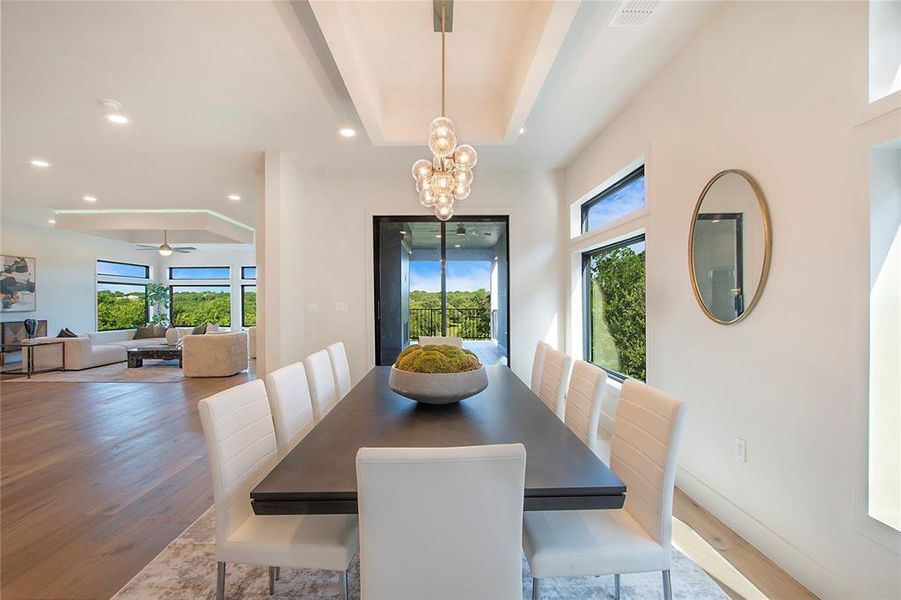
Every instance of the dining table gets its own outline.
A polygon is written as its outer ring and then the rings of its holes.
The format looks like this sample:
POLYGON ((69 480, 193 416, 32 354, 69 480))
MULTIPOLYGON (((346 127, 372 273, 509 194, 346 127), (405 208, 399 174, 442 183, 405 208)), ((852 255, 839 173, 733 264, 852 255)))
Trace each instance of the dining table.
POLYGON ((434 405, 420 403, 397 394, 389 388, 388 381, 391 367, 375 366, 347 394, 250 492, 252 509, 258 515, 357 514, 356 454, 361 447, 443 447, 522 443, 526 451, 524 511, 535 511, 622 508, 626 495, 625 484, 505 365, 486 366, 489 386, 481 392, 454 404, 434 405))

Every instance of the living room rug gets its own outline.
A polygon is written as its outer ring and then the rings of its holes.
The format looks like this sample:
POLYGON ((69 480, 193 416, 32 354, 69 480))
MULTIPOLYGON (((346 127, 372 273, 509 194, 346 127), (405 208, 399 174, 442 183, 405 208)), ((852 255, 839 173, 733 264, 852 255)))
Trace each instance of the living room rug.
MULTIPOLYGON (((113 600, 151 600, 198 598, 211 598, 215 597, 216 561, 214 551, 215 513, 211 508, 169 545, 114 596, 113 600)), ((332 600, 341 597, 339 575, 330 571, 282 568, 272 597, 268 593, 268 568, 229 563, 227 567, 226 597, 259 600, 271 598, 303 598, 311 600, 332 600)), ((701 569, 681 552, 673 550, 672 582, 674 598, 700 600, 729 599, 718 585, 701 569)), ((613 576, 602 577, 558 578, 542 580, 541 597, 548 600, 603 598, 613 598, 613 576)), ((622 575, 622 598, 657 600, 662 597, 662 578, 660 573, 622 575)), ((350 598, 359 598, 359 558, 357 554, 350 567, 350 598)), ((527 562, 523 556, 523 598, 531 597, 531 578, 527 562)))
POLYGON ((142 367, 129 369, 125 362, 77 371, 53 371, 36 374, 30 380, 23 376, 8 380, 18 382, 34 382, 38 383, 49 382, 108 383, 169 383, 180 382, 185 379, 182 369, 178 367, 178 361, 145 360, 142 367))

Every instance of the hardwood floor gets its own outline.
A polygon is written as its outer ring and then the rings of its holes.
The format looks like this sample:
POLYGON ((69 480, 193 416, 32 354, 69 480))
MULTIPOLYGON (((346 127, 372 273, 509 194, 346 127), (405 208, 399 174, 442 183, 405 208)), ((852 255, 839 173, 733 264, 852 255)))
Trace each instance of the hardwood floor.
MULTIPOLYGON (((200 399, 249 379, 250 375, 221 379, 189 379, 179 383, 151 384, 96 383, 0 383, 0 594, 5 599, 106 599, 117 591, 212 504, 208 465, 196 405, 200 399)), ((675 515, 685 526, 675 534, 676 544, 689 532, 693 543, 682 549, 711 574, 731 597, 810 598, 814 596, 731 530, 678 490, 675 501, 675 515)))
POLYGON ((5 600, 46 598, 85 599, 109 598, 212 504, 209 470, 196 405, 200 399, 249 379, 248 374, 222 379, 188 379, 181 383, 157 384, 0 382, 0 594, 5 600))

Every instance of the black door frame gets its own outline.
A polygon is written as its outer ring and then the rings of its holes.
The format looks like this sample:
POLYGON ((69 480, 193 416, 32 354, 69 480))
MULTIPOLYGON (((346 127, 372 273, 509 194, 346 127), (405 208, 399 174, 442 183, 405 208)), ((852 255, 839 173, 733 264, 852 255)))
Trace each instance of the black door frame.
MULTIPOLYGON (((442 325, 442 335, 447 334, 446 278, 447 242, 446 228, 448 223, 467 222, 503 222, 506 229, 506 242, 505 246, 507 265, 507 275, 506 279, 507 295, 506 307, 507 317, 507 367, 512 369, 512 325, 511 302, 510 269, 510 234, 509 215, 456 215, 444 223, 439 221, 441 230, 441 239, 442 325)), ((383 223, 400 222, 433 222, 436 217, 424 215, 403 216, 389 215, 373 216, 373 266, 374 298, 375 364, 379 364, 381 353, 380 296, 380 230, 379 225, 383 223)))

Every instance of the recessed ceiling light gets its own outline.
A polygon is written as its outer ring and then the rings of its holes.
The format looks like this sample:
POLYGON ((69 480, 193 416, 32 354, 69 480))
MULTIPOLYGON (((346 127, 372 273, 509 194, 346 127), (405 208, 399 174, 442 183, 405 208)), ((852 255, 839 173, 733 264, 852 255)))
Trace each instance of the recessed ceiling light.
POLYGON ((459 244, 455 244, 454 246, 455 248, 459 248, 462 246, 459 244))
POLYGON ((106 115, 106 119, 111 122, 115 124, 128 124, 131 120, 123 114, 119 113, 110 113, 106 115))
POLYGON ((440 239, 443 237, 439 234, 435 236, 436 238, 440 239))
POLYGON ((128 124, 131 120, 126 115, 122 113, 122 103, 116 100, 108 99, 103 99, 99 101, 105 112, 105 118, 112 123, 120 125, 128 124))
POLYGON ((53 219, 49 219, 48 222, 50 224, 56 224, 56 221, 53 219))
POLYGON ((32 159, 31 161, 30 159, 30 164, 36 167, 41 168, 46 168, 50 166, 50 164, 48 161, 41 159, 32 159))
POLYGON ((228 199, 234 201, 239 201, 242 199, 240 195, 236 194, 230 194, 229 196, 228 194, 228 199))
POLYGON ((97 197, 96 196, 88 195, 84 195, 83 198, 84 201, 93 203, 97 201, 97 197))
POLYGON ((523 127, 522 126, 519 130, 519 134, 521 135, 525 133, 526 131, 527 130, 523 127))
POLYGON ((398 234, 402 235, 406 235, 408 233, 404 230, 402 230, 398 232, 400 233, 398 234))
POLYGON ((345 138, 351 138, 356 135, 356 131, 353 128, 345 127, 338 130, 339 135, 345 138))

